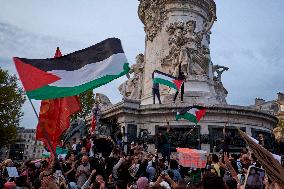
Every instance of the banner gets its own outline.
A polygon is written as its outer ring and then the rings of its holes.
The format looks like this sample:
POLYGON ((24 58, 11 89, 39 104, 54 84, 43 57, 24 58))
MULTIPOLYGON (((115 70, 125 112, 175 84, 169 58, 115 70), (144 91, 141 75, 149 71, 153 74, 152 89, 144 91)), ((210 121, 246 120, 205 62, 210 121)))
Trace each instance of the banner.
POLYGON ((180 165, 184 167, 201 168, 205 168, 207 160, 206 156, 207 152, 202 150, 199 150, 187 148, 177 148, 179 162, 179 166, 180 165))

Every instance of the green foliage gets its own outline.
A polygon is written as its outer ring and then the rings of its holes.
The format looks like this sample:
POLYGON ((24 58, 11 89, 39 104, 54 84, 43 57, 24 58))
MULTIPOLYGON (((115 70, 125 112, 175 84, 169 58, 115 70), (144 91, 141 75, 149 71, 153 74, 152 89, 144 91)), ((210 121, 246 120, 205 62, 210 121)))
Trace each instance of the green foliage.
POLYGON ((283 138, 284 138, 284 119, 279 119, 279 121, 276 128, 273 129, 273 132, 276 140, 279 141, 283 138))
POLYGON ((23 91, 17 84, 17 77, 14 75, 9 75, 7 71, 3 70, 0 67, 0 148, 4 146, 5 145, 15 142, 16 136, 16 129, 19 125, 20 120, 23 115, 23 113, 21 110, 22 106, 25 101, 25 97, 23 91))
POLYGON ((79 97, 81 105, 81 111, 77 113, 71 117, 71 122, 76 120, 78 118, 82 118, 85 122, 87 117, 87 116, 91 114, 93 105, 94 105, 95 101, 94 95, 92 90, 89 90, 84 93, 80 94, 79 97))

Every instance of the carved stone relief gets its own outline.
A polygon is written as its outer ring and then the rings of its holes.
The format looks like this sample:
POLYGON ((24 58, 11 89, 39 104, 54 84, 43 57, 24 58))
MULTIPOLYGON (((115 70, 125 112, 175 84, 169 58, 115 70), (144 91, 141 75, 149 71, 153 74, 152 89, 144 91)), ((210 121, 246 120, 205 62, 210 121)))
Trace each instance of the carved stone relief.
POLYGON ((166 30, 169 35, 168 42, 169 46, 170 46, 169 50, 169 54, 162 60, 162 69, 172 75, 177 76, 178 72, 179 66, 181 67, 181 71, 187 76, 208 75, 209 64, 210 58, 210 52, 208 48, 200 44, 205 34, 207 36, 209 31, 208 27, 211 28, 214 21, 210 24, 206 23, 203 30, 198 32, 195 31, 196 27, 196 22, 192 20, 187 21, 189 22, 175 22, 168 25, 166 30))
POLYGON ((146 35, 146 39, 152 41, 156 37, 157 33, 161 31, 162 27, 163 24, 166 19, 165 4, 165 0, 139 0, 140 2, 138 10, 138 13, 139 17, 145 26, 144 28, 146 35))

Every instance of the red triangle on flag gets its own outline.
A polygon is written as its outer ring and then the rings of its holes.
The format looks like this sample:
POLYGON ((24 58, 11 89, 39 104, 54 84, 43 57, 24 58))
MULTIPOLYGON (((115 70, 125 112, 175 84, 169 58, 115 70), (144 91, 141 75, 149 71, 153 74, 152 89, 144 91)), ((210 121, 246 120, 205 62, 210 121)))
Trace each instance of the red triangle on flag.
MULTIPOLYGON (((44 145, 51 151, 55 150, 61 135, 70 127, 70 116, 77 112, 81 109, 80 102, 78 96, 69 96, 71 97, 58 98, 56 99, 42 100, 40 110, 39 117, 39 121, 37 126, 36 139, 43 141, 44 145), (47 140, 49 140, 49 144, 47 140)), ((54 58, 58 58, 58 57, 62 56, 59 47, 57 47, 54 58)))
POLYGON ((14 57, 13 59, 20 78, 26 91, 29 91, 37 89, 45 86, 61 79, 61 78, 57 76, 50 73, 45 72, 31 65, 25 63, 18 58, 14 57))
POLYGON ((173 84, 174 82, 178 90, 180 90, 181 86, 182 85, 184 81, 182 80, 173 80, 173 84))
POLYGON ((196 113, 196 118, 199 122, 201 118, 205 115, 206 111, 206 109, 202 109, 198 111, 196 111, 195 115, 196 113))

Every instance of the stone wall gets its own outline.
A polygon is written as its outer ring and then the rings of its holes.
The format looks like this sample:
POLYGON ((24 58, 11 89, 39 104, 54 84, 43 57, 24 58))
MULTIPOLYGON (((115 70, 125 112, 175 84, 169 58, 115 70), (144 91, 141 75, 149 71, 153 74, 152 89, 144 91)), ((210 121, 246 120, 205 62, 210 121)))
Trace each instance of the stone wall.
MULTIPOLYGON (((137 127, 136 132, 136 136, 138 136, 141 129, 147 129, 151 136, 155 136, 158 128, 162 127, 166 128, 169 122, 170 128, 188 128, 188 132, 195 125, 186 120, 175 121, 175 114, 180 109, 191 105, 193 104, 173 104, 151 105, 139 105, 139 102, 135 101, 129 101, 125 101, 117 104, 111 108, 103 112, 103 118, 117 118, 120 125, 125 127, 125 133, 128 133, 128 125, 137 127)), ((270 133, 277 123, 277 118, 265 112, 241 106, 220 105, 218 106, 209 106, 205 117, 198 123, 198 127, 200 130, 200 135, 210 135, 209 130, 210 127, 223 128, 226 123, 228 123, 228 127, 235 128, 244 128, 247 133, 251 136, 251 129, 259 129, 270 133)), ((205 149, 210 149, 210 144, 200 144, 205 149)), ((211 150, 212 152, 212 145, 211 150)))

